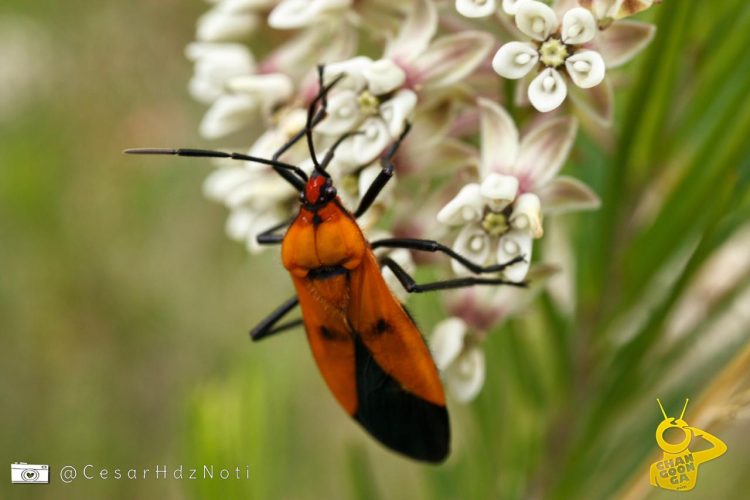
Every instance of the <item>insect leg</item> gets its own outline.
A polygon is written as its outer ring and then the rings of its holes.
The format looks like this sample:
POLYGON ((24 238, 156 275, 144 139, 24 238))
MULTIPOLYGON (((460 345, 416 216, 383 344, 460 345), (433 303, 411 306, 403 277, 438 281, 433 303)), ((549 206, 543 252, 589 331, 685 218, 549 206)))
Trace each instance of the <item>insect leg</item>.
POLYGON ((418 293, 439 290, 461 288, 478 285, 506 285, 524 288, 527 286, 527 282, 515 282, 503 279, 499 279, 472 277, 466 277, 420 284, 416 283, 414 279, 398 264, 390 258, 386 257, 381 260, 381 264, 387 267, 391 270, 407 292, 412 293, 418 293))
POLYGON ((388 238, 371 242, 371 247, 373 250, 379 247, 392 248, 403 248, 413 250, 433 252, 440 252, 445 254, 465 267, 474 273, 478 274, 499 272, 517 263, 525 261, 525 256, 518 256, 504 263, 487 266, 481 266, 473 262, 462 256, 450 248, 433 240, 401 238, 388 238))
POLYGON ((382 170, 368 188, 360 201, 359 205, 354 213, 355 218, 359 217, 367 211, 390 179, 392 178, 395 166, 392 161, 394 156, 411 127, 411 123, 407 122, 404 130, 399 137, 391 146, 386 153, 381 159, 382 170))
POLYGON ((259 334, 251 340, 255 341, 261 340, 269 336, 279 333, 304 325, 303 319, 299 318, 282 324, 259 334))
POLYGON ((250 332, 250 336, 253 341, 257 341, 273 334, 287 330, 302 324, 302 319, 293 320, 277 326, 275 325, 298 304, 298 298, 295 296, 285 302, 264 319, 255 327, 250 332))
POLYGON ((278 230, 287 226, 296 218, 292 217, 273 226, 265 230, 257 235, 256 238, 257 243, 261 245, 272 245, 281 243, 283 240, 284 234, 273 234, 278 230))

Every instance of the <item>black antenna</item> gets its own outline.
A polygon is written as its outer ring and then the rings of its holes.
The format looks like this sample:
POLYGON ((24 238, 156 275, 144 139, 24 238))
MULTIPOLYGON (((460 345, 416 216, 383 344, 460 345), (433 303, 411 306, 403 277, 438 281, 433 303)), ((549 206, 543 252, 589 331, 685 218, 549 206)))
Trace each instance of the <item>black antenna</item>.
MULTIPOLYGON (((317 172, 326 177, 330 177, 323 167, 331 160, 324 160, 323 166, 319 163, 315 153, 312 137, 312 128, 326 117, 327 94, 345 75, 340 75, 327 85, 323 86, 323 65, 318 66, 319 85, 320 89, 318 93, 309 105, 306 127, 297 133, 275 153, 272 159, 268 159, 235 152, 186 148, 173 149, 163 148, 147 148, 127 149, 122 152, 126 154, 147 155, 171 155, 191 157, 228 158, 234 160, 246 161, 269 165, 298 191, 303 191, 308 180, 307 174, 297 166, 283 162, 277 159, 304 135, 306 135, 311 157, 317 172), (322 104, 320 111, 315 113, 318 103, 322 104)), ((340 138, 334 145, 333 150, 344 138, 340 138)), ((331 151, 327 157, 333 155, 331 151)))
POLYGON ((317 158, 315 151, 312 134, 313 125, 325 118, 327 114, 327 95, 331 88, 341 80, 345 75, 340 75, 333 80, 330 84, 324 86, 324 65, 317 66, 320 91, 310 104, 308 108, 307 121, 307 125, 305 129, 309 152, 316 172, 326 177, 331 177, 321 165, 317 158), (321 103, 321 111, 316 115, 315 113, 318 103, 321 103))
POLYGON ((139 148, 135 149, 127 149, 123 151, 125 154, 148 155, 172 155, 190 157, 228 158, 233 160, 248 161, 272 166, 279 174, 299 191, 303 190, 308 179, 307 174, 299 167, 282 162, 235 152, 229 153, 221 151, 184 148, 179 149, 157 148, 139 148))

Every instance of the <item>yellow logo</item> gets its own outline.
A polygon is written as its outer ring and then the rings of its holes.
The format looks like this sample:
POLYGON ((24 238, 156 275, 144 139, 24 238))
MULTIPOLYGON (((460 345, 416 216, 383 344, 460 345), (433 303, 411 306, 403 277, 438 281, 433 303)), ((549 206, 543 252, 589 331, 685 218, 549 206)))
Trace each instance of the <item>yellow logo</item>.
POLYGON ((700 429, 690 426, 683 419, 689 399, 686 400, 679 419, 668 417, 659 399, 656 399, 665 418, 659 425, 656 431, 656 440, 663 453, 662 459, 652 464, 650 468, 650 484, 665 489, 677 491, 688 491, 694 488, 697 481, 699 465, 722 456, 727 450, 726 444, 718 438, 700 429), (693 437, 702 438, 710 444, 711 448, 693 452, 690 448, 693 437), (675 440, 673 436, 668 442, 664 437, 665 432, 682 435, 680 442, 670 442, 675 440))

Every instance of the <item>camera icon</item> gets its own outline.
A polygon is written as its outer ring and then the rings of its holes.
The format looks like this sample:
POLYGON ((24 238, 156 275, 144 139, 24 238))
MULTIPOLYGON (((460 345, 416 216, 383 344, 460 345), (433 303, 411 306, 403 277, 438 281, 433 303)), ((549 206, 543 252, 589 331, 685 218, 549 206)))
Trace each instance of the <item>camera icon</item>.
POLYGON ((11 464, 11 475, 12 483, 16 484, 25 483, 40 483, 44 484, 49 483, 49 466, 40 464, 28 464, 24 462, 20 462, 11 464))

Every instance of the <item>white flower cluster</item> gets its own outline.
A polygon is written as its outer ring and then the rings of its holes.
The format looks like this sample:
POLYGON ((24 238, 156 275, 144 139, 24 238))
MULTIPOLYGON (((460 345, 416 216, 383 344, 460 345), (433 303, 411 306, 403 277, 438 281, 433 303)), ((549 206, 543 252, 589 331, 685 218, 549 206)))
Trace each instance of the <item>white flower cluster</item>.
POLYGON ((602 57, 597 51, 584 48, 585 45, 593 40, 597 32, 597 26, 593 15, 589 10, 579 7, 568 10, 560 23, 553 9, 538 1, 526 0, 514 5, 516 26, 533 42, 521 42, 515 41, 507 43, 500 48, 493 59, 493 68, 500 75, 506 78, 517 79, 525 77, 536 67, 542 68, 537 76, 533 79, 528 88, 528 97, 532 105, 538 110, 544 112, 553 110, 560 106, 567 96, 567 88, 560 70, 564 68, 565 72, 577 87, 586 89, 598 86, 605 77, 605 63, 602 57))
MULTIPOLYGON (((452 250, 480 266, 516 261, 499 276, 513 282, 529 282, 530 289, 499 287, 468 288, 449 293, 445 306, 451 316, 438 326, 431 342, 436 362, 454 396, 467 402, 479 392, 485 375, 481 342, 489 331, 527 302, 553 267, 532 262, 534 241, 544 236, 543 215, 597 208, 597 196, 576 178, 559 175, 577 138, 578 119, 561 111, 568 95, 586 126, 606 126, 611 118, 612 87, 607 77, 610 70, 627 62, 651 41, 654 26, 622 18, 649 7, 653 0, 557 0, 549 4, 535 0, 456 0, 454 8, 439 8, 435 0, 211 0, 213 6, 198 22, 196 39, 185 52, 196 67, 189 86, 192 96, 209 106, 199 128, 206 140, 222 139, 226 145, 241 144, 253 156, 271 158, 305 127, 308 106, 319 92, 317 65, 323 65, 323 85, 333 84, 327 98, 327 114, 313 129, 313 143, 321 156, 338 144, 328 169, 346 206, 352 210, 381 169, 380 160, 411 122, 411 132, 397 152, 395 176, 359 223, 369 235, 385 233, 452 241, 452 250), (533 114, 520 130, 506 108, 530 105, 546 114, 533 114), (499 104, 508 93, 498 93, 498 76, 519 81, 514 100, 499 104)), ((227 232, 254 252, 264 249, 255 241, 258 234, 289 219, 295 212, 297 193, 267 165, 224 162, 206 179, 205 194, 230 208, 227 232)), ((313 165, 304 139, 283 150, 278 158, 310 172, 313 165)), ((416 267, 409 251, 401 249, 388 255, 410 272, 416 267)), ((472 273, 454 259, 451 271, 455 278, 472 273)), ((394 275, 384 271, 389 284, 397 285, 394 275)))

